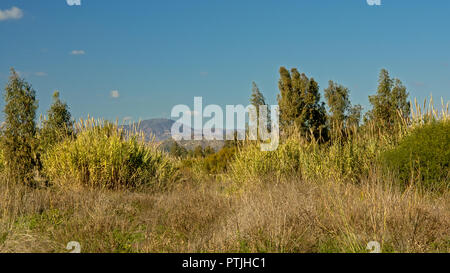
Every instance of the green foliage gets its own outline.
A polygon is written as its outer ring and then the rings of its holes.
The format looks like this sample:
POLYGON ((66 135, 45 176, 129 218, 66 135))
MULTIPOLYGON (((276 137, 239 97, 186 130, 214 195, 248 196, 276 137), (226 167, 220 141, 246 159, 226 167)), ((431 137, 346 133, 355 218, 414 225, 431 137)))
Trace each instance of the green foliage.
POLYGON ((8 178, 14 182, 29 184, 34 180, 34 170, 36 163, 36 128, 35 121, 37 105, 36 95, 30 84, 20 78, 18 74, 11 68, 11 75, 4 94, 5 104, 4 112, 5 114, 5 122, 3 126, 1 142, 7 175, 8 178))
POLYGON ((329 81, 329 87, 324 90, 326 100, 331 112, 330 116, 329 121, 333 128, 334 128, 344 123, 347 118, 347 112, 350 109, 351 105, 349 98, 349 92, 348 88, 337 84, 332 81, 329 81))
POLYGON ((174 140, 170 146, 169 150, 169 154, 174 157, 178 157, 183 158, 187 156, 188 154, 188 150, 180 145, 175 141, 174 140))
POLYGON ((349 111, 346 124, 347 124, 347 127, 351 127, 356 126, 357 128, 360 124, 362 113, 363 108, 361 105, 357 104, 357 105, 352 106, 349 111))
MULTIPOLYGON (((2 173, 5 169, 5 161, 3 149, 1 149, 0 150, 0 173, 2 173)), ((1 145, 0 147, 1 148, 1 145)))
POLYGON ((382 69, 380 73, 377 94, 368 98, 373 107, 371 111, 367 113, 366 120, 370 120, 373 121, 376 127, 384 131, 389 131, 396 130, 405 123, 402 121, 409 119, 411 111, 409 102, 407 102, 408 94, 405 87, 399 79, 391 79, 387 70, 382 69))
POLYGON ((304 73, 300 74, 297 69, 293 68, 290 73, 286 68, 281 67, 280 72, 278 104, 280 109, 280 129, 287 134, 290 128, 295 128, 299 130, 301 134, 309 138, 313 137, 316 139, 327 140, 328 137, 326 123, 326 112, 324 103, 320 101, 320 96, 318 83, 312 78, 308 78, 304 73))
POLYGON ((450 188, 450 123, 446 121, 435 122, 416 128, 407 136, 400 141, 399 145, 392 149, 385 152, 382 159, 386 169, 394 173, 400 183, 407 185, 411 183, 415 183, 420 187, 430 190, 441 190, 450 188))
POLYGON ((226 172, 228 170, 230 162, 232 161, 236 153, 237 149, 236 147, 223 147, 219 152, 211 154, 204 159, 203 164, 204 169, 210 174, 217 174, 226 172))
POLYGON ((196 147, 193 152, 193 156, 196 157, 204 157, 204 153, 203 148, 201 145, 200 145, 196 146, 196 147))
POLYGON ((259 106, 262 105, 266 105, 265 99, 263 95, 260 91, 259 88, 255 82, 252 82, 252 92, 250 100, 251 104, 252 105, 256 107, 257 111, 258 114, 259 112, 259 106))
POLYGON ((72 136, 74 132, 73 127, 74 123, 69 112, 69 108, 66 103, 61 102, 58 91, 55 91, 53 95, 53 103, 47 113, 47 118, 43 122, 43 127, 40 132, 40 145, 42 150, 45 151, 50 147, 57 143, 62 141, 68 137, 72 136))
POLYGON ((203 151, 203 152, 205 156, 205 157, 209 156, 213 154, 215 154, 215 150, 210 146, 206 146, 203 151))
POLYGON ((326 99, 331 113, 328 119, 332 131, 334 136, 338 135, 342 135, 345 133, 345 129, 354 126, 358 126, 360 121, 361 114, 362 108, 359 104, 352 107, 349 97, 349 92, 348 88, 337 84, 332 81, 329 81, 329 87, 324 90, 326 99))
POLYGON ((300 169, 299 161, 300 151, 298 141, 292 140, 280 145, 276 151, 265 152, 260 149, 259 145, 248 145, 241 148, 237 153, 229 168, 230 170, 229 176, 237 188, 248 186, 248 183, 261 182, 268 178, 282 179, 283 178, 292 177, 299 173, 300 169))
POLYGON ((151 186, 155 188, 164 188, 168 182, 174 181, 177 177, 177 169, 170 159, 155 146, 143 144, 143 137, 136 134, 125 135, 116 125, 102 122, 97 123, 92 121, 82 122, 75 138, 69 138, 51 148, 43 157, 44 172, 53 182, 64 186, 77 185, 112 189, 127 188, 133 188, 143 186, 151 186))
POLYGON ((257 128, 257 133, 259 136, 259 130, 260 110, 260 106, 264 105, 267 106, 267 117, 266 122, 267 120, 267 127, 269 131, 270 129, 270 110, 267 104, 266 103, 265 99, 259 88, 254 81, 252 84, 252 93, 250 99, 250 101, 251 105, 255 106, 256 110, 256 116, 257 128))
POLYGON ((141 232, 126 232, 119 229, 114 229, 112 233, 111 234, 114 244, 114 253, 132 253, 134 249, 134 244, 138 242, 143 241, 145 237, 141 232))
POLYGON ((311 143, 301 137, 293 136, 281 143, 276 151, 268 152, 261 151, 258 145, 248 145, 239 150, 230 166, 230 178, 235 182, 237 187, 244 187, 250 183, 264 181, 274 181, 290 180, 294 177, 298 177, 304 180, 347 182, 357 183, 368 176, 375 166, 377 157, 381 151, 380 141, 367 135, 361 133, 359 134, 349 134, 348 138, 342 141, 329 143, 327 145, 315 143, 311 143))

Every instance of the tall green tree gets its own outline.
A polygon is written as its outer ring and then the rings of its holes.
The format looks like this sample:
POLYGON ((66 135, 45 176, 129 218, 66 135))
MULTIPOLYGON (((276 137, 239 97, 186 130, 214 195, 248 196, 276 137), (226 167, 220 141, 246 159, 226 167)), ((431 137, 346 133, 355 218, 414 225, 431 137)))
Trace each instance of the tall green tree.
POLYGON ((34 178, 34 172, 36 164, 36 126, 35 122, 36 114, 36 110, 38 106, 35 90, 24 79, 20 78, 14 69, 11 69, 11 75, 7 84, 4 95, 5 105, 4 109, 5 121, 2 130, 1 142, 5 160, 5 168, 7 172, 7 177, 13 182, 23 183, 28 184, 32 182, 34 178))
POLYGON ((377 128, 384 130, 392 130, 402 125, 402 119, 407 119, 410 115, 410 103, 407 101, 408 95, 406 88, 399 79, 391 79, 387 70, 383 68, 380 73, 377 94, 373 96, 369 96, 369 100, 372 105, 372 110, 367 113, 366 120, 372 120, 377 128))
POLYGON ((73 135, 74 131, 73 128, 74 122, 71 116, 68 105, 60 100, 60 93, 56 90, 53 95, 53 103, 50 108, 47 112, 47 118, 43 122, 43 126, 40 132, 40 140, 41 148, 45 150, 55 144, 73 135))
POLYGON ((255 82, 252 82, 252 92, 250 100, 251 104, 257 108, 257 110, 259 110, 259 106, 262 105, 266 105, 265 99, 259 88, 255 82))
POLYGON ((252 91, 251 95, 250 100, 251 105, 255 106, 256 110, 256 118, 258 131, 257 131, 259 136, 259 122, 258 122, 260 118, 260 106, 264 106, 263 105, 267 106, 267 115, 266 119, 267 123, 267 127, 270 131, 270 111, 269 107, 266 103, 264 95, 261 92, 259 88, 255 82, 252 82, 252 91))
POLYGON ((348 116, 348 112, 351 106, 349 98, 349 89, 341 85, 337 84, 332 81, 329 81, 329 86, 324 91, 325 93, 325 97, 331 113, 329 116, 329 121, 333 129, 336 129, 336 127, 344 127, 344 124, 348 116))
POLYGON ((280 93, 278 96, 278 100, 280 111, 280 127, 283 132, 288 132, 293 126, 299 130, 301 134, 308 137, 315 136, 313 138, 325 140, 329 137, 326 125, 326 115, 325 104, 320 101, 319 84, 312 78, 308 78, 304 73, 300 74, 296 68, 291 69, 290 73, 285 67, 280 67, 280 74, 279 87, 280 93))
POLYGON ((329 81, 329 85, 327 89, 324 90, 327 103, 331 113, 328 118, 331 128, 334 133, 342 133, 345 128, 353 126, 358 126, 360 121, 362 108, 361 105, 352 106, 351 102, 349 98, 349 89, 332 81, 329 81))
POLYGON ((350 108, 346 123, 347 127, 351 127, 354 126, 359 127, 361 121, 362 111, 363 109, 361 105, 357 104, 358 105, 355 105, 350 108))

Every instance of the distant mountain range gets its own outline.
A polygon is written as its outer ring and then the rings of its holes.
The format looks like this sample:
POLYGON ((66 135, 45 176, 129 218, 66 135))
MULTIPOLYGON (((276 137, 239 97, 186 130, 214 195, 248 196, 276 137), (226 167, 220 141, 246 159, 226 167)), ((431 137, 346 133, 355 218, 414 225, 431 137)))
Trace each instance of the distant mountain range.
POLYGON ((130 125, 124 125, 123 127, 125 130, 136 129, 143 132, 145 135, 147 140, 151 140, 154 136, 156 141, 163 141, 171 138, 171 129, 175 121, 168 119, 161 118, 159 119, 152 119, 140 121, 139 123, 135 123, 130 125))
MULTIPOLYGON (((147 141, 152 140, 154 136, 155 141, 162 143, 164 148, 167 149, 173 141, 171 134, 172 127, 176 122, 170 119, 160 118, 154 119, 145 120, 129 125, 123 125, 124 130, 135 130, 143 132, 145 136, 147 141)), ((177 143, 189 149, 193 149, 198 146, 204 147, 209 146, 217 150, 223 147, 224 141, 217 140, 211 141, 203 140, 199 141, 191 140, 184 140, 177 143)))

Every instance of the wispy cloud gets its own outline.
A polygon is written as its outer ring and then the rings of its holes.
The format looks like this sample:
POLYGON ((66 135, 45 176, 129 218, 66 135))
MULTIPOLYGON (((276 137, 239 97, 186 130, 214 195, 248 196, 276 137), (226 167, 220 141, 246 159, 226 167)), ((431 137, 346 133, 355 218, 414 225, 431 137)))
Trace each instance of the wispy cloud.
POLYGON ((34 76, 43 77, 47 76, 49 75, 45 72, 38 72, 34 73, 36 75, 34 76))
POLYGON ((423 82, 420 81, 416 81, 412 83, 414 87, 419 88, 425 87, 426 84, 423 82))
POLYGON ((202 71, 201 73, 200 71, 200 75, 204 77, 208 76, 210 74, 206 71, 202 71))
POLYGON ((14 6, 10 9, 0 10, 0 21, 9 20, 17 20, 22 18, 23 16, 23 11, 19 8, 14 6))
POLYGON ((80 6, 81 4, 81 0, 66 0, 67 4, 70 6, 75 6, 73 5, 80 6))
POLYGON ((110 96, 115 99, 119 98, 120 96, 120 94, 118 90, 114 90, 110 92, 110 96))
POLYGON ((72 50, 70 53, 70 55, 84 55, 86 54, 84 50, 72 50))

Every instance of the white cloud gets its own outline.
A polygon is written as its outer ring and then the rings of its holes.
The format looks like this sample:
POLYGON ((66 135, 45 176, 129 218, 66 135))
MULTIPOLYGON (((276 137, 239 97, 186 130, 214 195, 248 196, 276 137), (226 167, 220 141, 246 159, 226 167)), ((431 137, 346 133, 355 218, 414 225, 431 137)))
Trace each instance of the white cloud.
POLYGON ((110 92, 111 97, 115 99, 119 98, 120 96, 120 94, 118 90, 114 90, 110 92))
POLYGON ((2 10, 0 10, 0 21, 7 20, 14 20, 21 19, 23 16, 23 12, 21 9, 14 6, 10 9, 2 10))
POLYGON ((85 55, 85 51, 83 50, 74 50, 69 53, 72 55, 85 55))
POLYGON ((67 4, 70 6, 75 6, 73 5, 80 6, 81 4, 81 0, 66 0, 67 4))
POLYGON ((35 75, 40 77, 44 77, 49 75, 45 72, 36 72, 35 75))
POLYGON ((423 82, 419 81, 415 81, 412 83, 414 87, 419 88, 425 87, 427 85, 423 82))

